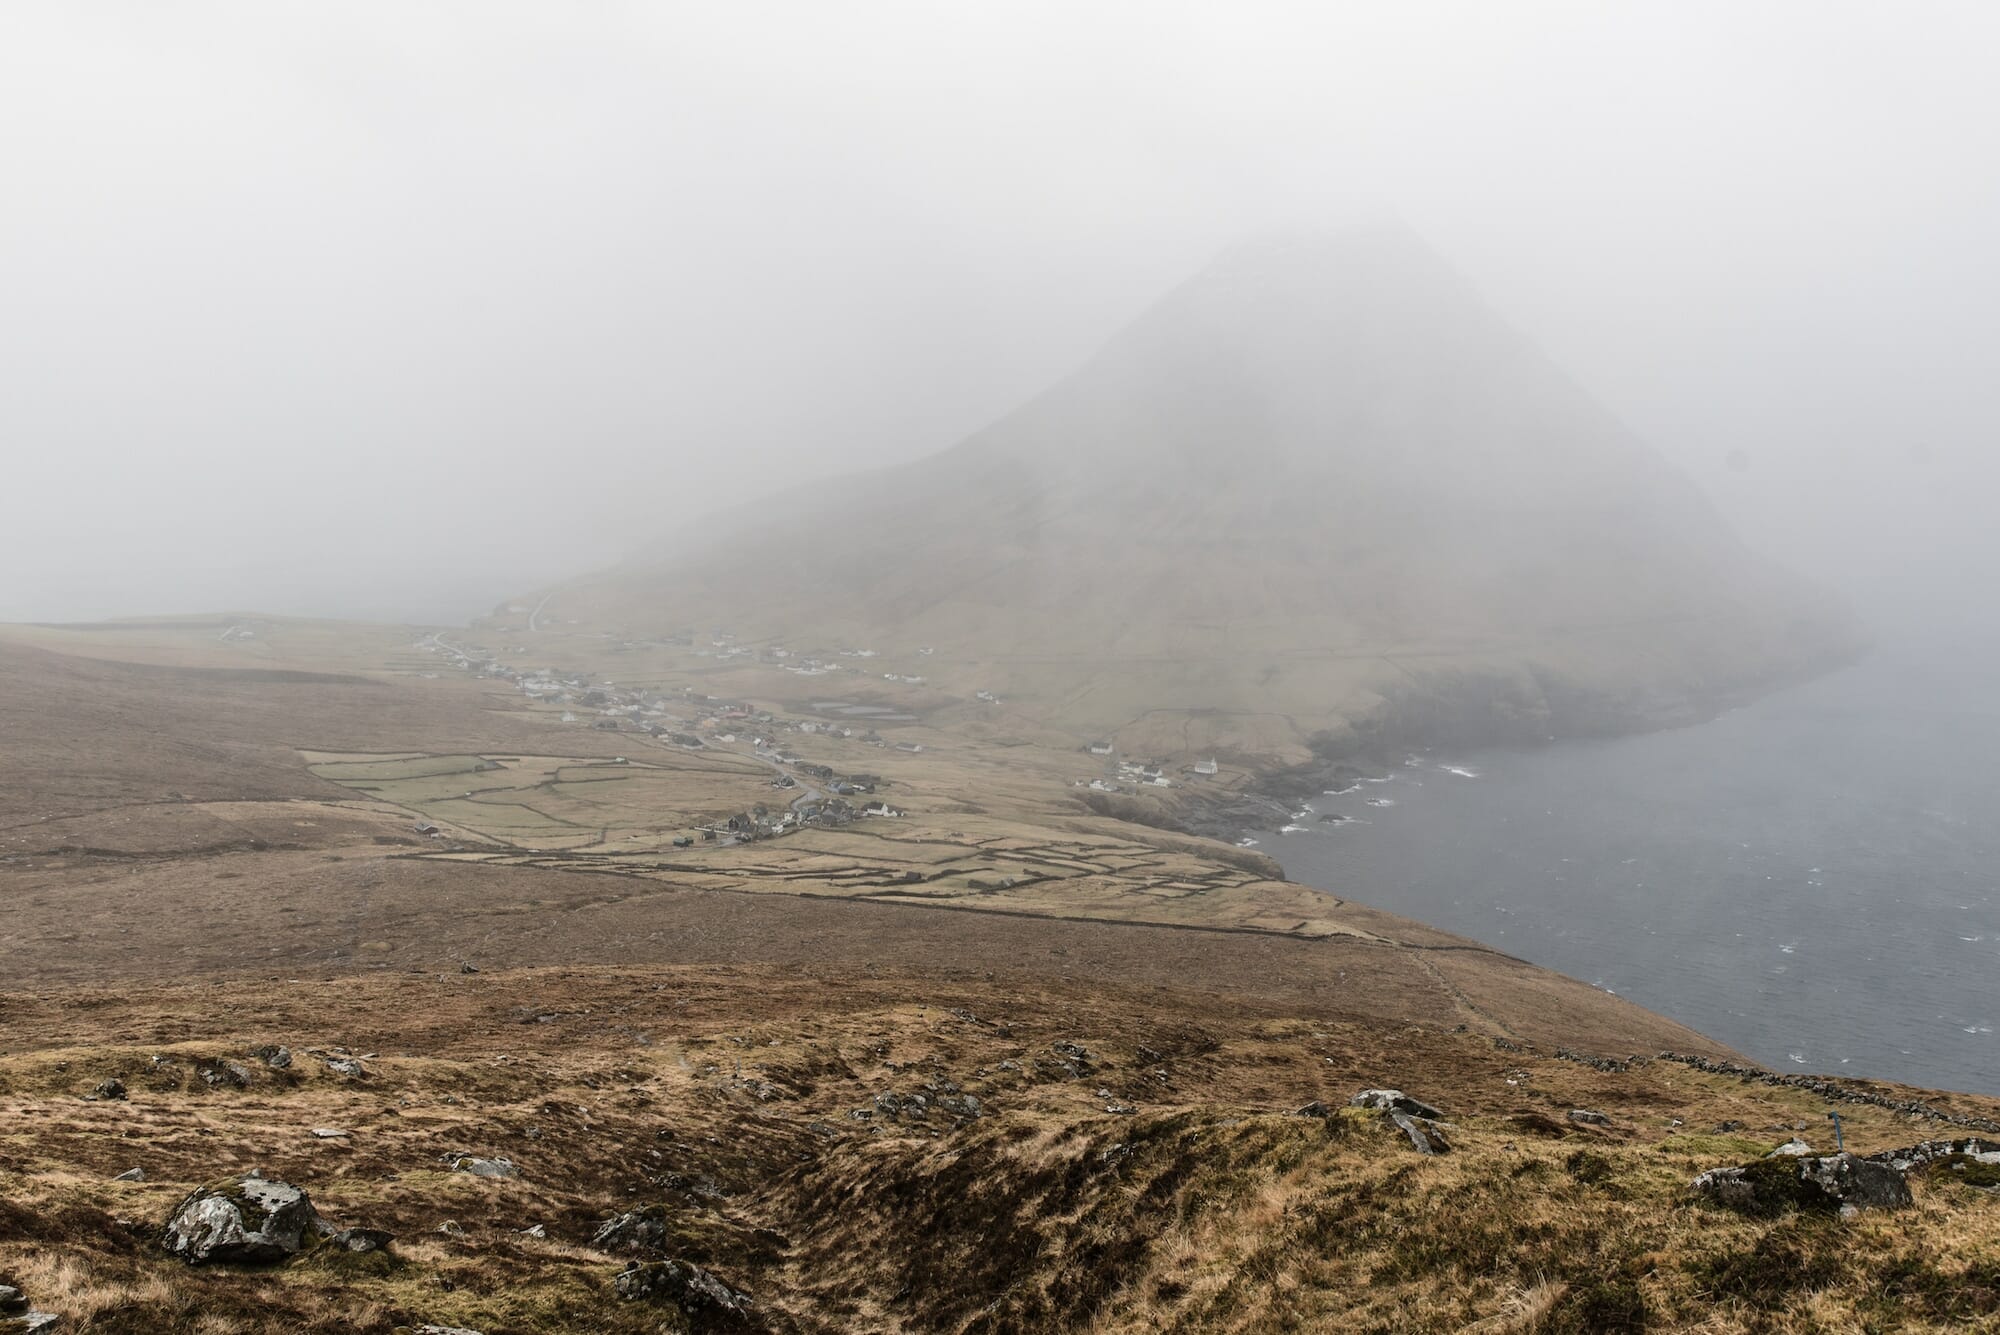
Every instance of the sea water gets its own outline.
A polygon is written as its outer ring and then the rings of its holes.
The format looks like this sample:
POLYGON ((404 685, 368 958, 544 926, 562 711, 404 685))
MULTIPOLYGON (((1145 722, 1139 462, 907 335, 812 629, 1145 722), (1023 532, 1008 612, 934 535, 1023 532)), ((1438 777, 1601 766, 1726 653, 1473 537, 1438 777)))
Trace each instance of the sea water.
POLYGON ((1986 681, 1986 659, 1879 652, 1863 663, 1693 727, 1616 739, 1561 743, 1538 750, 1411 754, 1380 782, 1317 800, 1319 808, 1351 819, 1263 837, 1293 879, 1447 929, 1602 987, 1705 1032, 1775 1070, 1862 1076, 2000 1094, 2000 700, 1986 681))

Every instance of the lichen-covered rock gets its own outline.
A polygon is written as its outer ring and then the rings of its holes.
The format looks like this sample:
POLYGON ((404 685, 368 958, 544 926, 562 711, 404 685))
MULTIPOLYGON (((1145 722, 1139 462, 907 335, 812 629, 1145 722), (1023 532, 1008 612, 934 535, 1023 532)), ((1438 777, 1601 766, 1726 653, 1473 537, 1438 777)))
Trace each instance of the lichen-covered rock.
POLYGON ((668 1213, 665 1206, 655 1204, 620 1213, 599 1226, 592 1239, 592 1245, 601 1249, 658 1251, 664 1249, 668 1234, 668 1213))
POLYGON ((1781 1155, 1739 1166, 1710 1169, 1693 1180, 1694 1189, 1719 1203, 1753 1217, 1774 1218, 1791 1212, 1844 1213, 1867 1208, 1899 1208, 1914 1203, 1903 1175, 1891 1166, 1846 1153, 1819 1157, 1781 1155))
POLYGON ((470 1156, 455 1156, 450 1164, 454 1170, 486 1178, 499 1179, 510 1179, 518 1176, 518 1168, 511 1160, 503 1157, 485 1158, 470 1156))
POLYGON ((1795 1136, 1772 1150, 1767 1157, 1789 1157, 1802 1158, 1815 1153, 1809 1143, 1795 1136))
POLYGON ((1449 1152, 1450 1146, 1436 1125, 1428 1119, 1413 1116, 1397 1109, 1384 1109, 1383 1119, 1404 1134, 1414 1148, 1420 1153, 1428 1155, 1440 1154, 1449 1152))
POLYGON ((1098 1064, 1097 1057, 1082 1045, 1070 1040, 1060 1040, 1050 1045, 1050 1050, 1056 1060, 1052 1062, 1037 1059, 1037 1069, 1047 1069, 1064 1079, 1079 1079, 1092 1073, 1098 1064))
POLYGON ((321 1233, 321 1221, 307 1194, 293 1185, 250 1174, 220 1180, 195 1190, 176 1207, 163 1229, 162 1246, 190 1264, 221 1262, 254 1264, 281 1261, 305 1249, 321 1233))
POLYGON ((248 1088, 253 1080, 252 1073, 239 1063, 228 1059, 211 1062, 202 1062, 197 1065, 197 1075, 212 1088, 248 1088))
POLYGON ((1572 1122, 1584 1125, 1609 1125, 1612 1119, 1606 1114, 1600 1111, 1588 1109, 1570 1109, 1566 1117, 1572 1122))
POLYGON ((57 1314, 33 1308, 21 1290, 9 1284, 0 1284, 0 1335, 57 1335, 62 1318, 57 1314))
POLYGON ((106 1101, 124 1100, 127 1096, 127 1088, 121 1080, 114 1076, 105 1078, 96 1087, 94 1093, 99 1100, 106 1101))
POLYGON ((1901 1208, 1913 1205, 1913 1197, 1903 1174, 1892 1167, 1847 1153, 1804 1159, 1801 1164, 1801 1178, 1815 1184, 1846 1208, 1901 1208))
POLYGON ((688 1316, 724 1317, 742 1314, 752 1302, 749 1296, 735 1289, 701 1267, 690 1262, 670 1260, 650 1263, 634 1263, 616 1277, 615 1290, 622 1299, 675 1305, 688 1316))
POLYGON ((363 1254, 385 1251, 393 1241, 393 1235, 384 1230, 367 1228, 348 1228, 332 1234, 328 1241, 328 1245, 346 1253, 363 1254))
POLYGON ((1350 1106, 1398 1112, 1414 1117, 1430 1120, 1441 1120, 1443 1115, 1438 1109, 1406 1094, 1400 1089, 1364 1089, 1350 1098, 1350 1106))

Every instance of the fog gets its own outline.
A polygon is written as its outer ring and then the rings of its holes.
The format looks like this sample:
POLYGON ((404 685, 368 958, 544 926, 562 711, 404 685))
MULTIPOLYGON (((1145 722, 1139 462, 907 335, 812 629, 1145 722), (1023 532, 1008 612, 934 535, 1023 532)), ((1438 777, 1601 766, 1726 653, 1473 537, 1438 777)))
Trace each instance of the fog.
POLYGON ((1846 589, 1878 623, 1897 629, 1987 616, 2000 553, 1989 518, 2000 347, 2000 90, 1989 74, 2000 14, 1987 4, 920 4, 30 4, 0 12, 0 436, 6 493, 0 620, 234 609, 457 621, 527 588, 613 560, 696 516, 809 478, 931 453, 981 427, 1071 367, 1163 292, 1242 237, 1399 217, 1475 280, 1492 303, 1704 486, 1752 542, 1846 589))

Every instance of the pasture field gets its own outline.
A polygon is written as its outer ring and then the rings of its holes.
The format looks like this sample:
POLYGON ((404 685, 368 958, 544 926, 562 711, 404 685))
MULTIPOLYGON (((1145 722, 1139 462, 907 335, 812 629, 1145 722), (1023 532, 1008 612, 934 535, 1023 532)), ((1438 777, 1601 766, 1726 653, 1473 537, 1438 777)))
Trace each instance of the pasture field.
POLYGON ((467 840, 533 850, 591 850, 663 847, 707 824, 782 796, 772 788, 772 771, 754 761, 713 754, 677 754, 661 749, 645 760, 564 756, 306 753, 310 773, 378 801, 390 803, 467 840))

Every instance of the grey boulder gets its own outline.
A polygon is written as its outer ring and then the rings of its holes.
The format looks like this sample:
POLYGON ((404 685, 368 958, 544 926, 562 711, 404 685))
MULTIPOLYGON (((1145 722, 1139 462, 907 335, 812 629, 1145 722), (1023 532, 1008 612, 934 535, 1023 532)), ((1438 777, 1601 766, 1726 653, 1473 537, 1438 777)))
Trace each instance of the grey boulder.
POLYGON ((1890 1166, 1859 1157, 1851 1153, 1840 1153, 1835 1155, 1803 1159, 1801 1166, 1801 1179, 1814 1184, 1838 1201, 1843 1209, 1891 1209, 1912 1206, 1913 1197, 1903 1174, 1890 1166))
POLYGON ((220 1180, 195 1190, 176 1207, 162 1231, 162 1246, 191 1265, 219 1262, 255 1264, 281 1261, 302 1251, 322 1230, 318 1215, 305 1191, 289 1184, 267 1179, 253 1173, 220 1180))
POLYGON ((1383 1111, 1383 1119, 1402 1133, 1420 1154, 1435 1155, 1449 1152, 1451 1147, 1434 1122, 1429 1119, 1414 1116, 1393 1108, 1383 1111))
POLYGON ((645 1206, 613 1216, 598 1228, 592 1238, 592 1245, 601 1249, 658 1251, 665 1247, 668 1231, 668 1213, 666 1207, 657 1204, 645 1206))
POLYGON ((1435 1121, 1443 1119, 1443 1114, 1433 1106, 1416 1099, 1397 1089, 1364 1089, 1350 1098, 1350 1106, 1377 1109, 1402 1113, 1414 1117, 1435 1121))
POLYGON ((346 1253, 363 1254, 386 1251, 393 1240, 393 1235, 384 1230, 367 1228, 350 1228, 334 1233, 328 1240, 328 1245, 346 1253))
POLYGON ((26 1297, 19 1289, 9 1285, 0 1285, 0 1335, 39 1335, 43 1332, 54 1335, 62 1318, 57 1314, 32 1308, 26 1297))
POLYGON ((621 1299, 671 1304, 689 1316, 724 1317, 743 1313, 751 1303, 749 1296, 735 1289, 701 1267, 690 1262, 670 1260, 650 1263, 634 1263, 616 1277, 614 1287, 621 1299))
POLYGON ((1847 1153, 1826 1156, 1775 1155, 1751 1164, 1707 1170, 1693 1180, 1694 1190, 1749 1216, 1772 1218, 1793 1211, 1853 1213, 1866 1208, 1902 1208, 1914 1203, 1903 1174, 1892 1166, 1847 1153))

